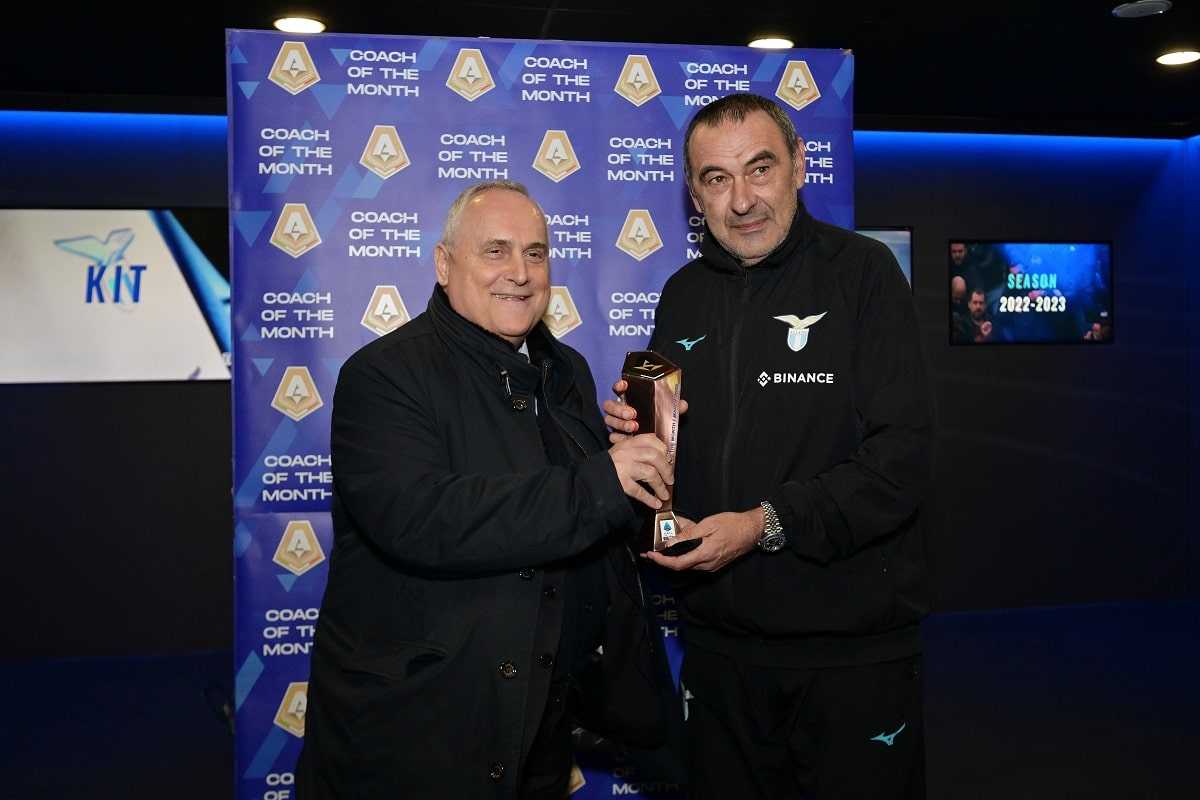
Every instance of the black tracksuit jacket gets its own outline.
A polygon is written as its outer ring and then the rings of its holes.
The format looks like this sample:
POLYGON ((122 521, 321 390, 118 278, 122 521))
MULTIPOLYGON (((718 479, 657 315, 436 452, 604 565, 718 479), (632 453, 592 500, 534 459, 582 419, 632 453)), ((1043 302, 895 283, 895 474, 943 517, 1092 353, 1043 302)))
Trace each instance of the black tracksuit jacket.
POLYGON ((716 575, 689 579, 678 591, 685 642, 771 666, 837 666, 901 658, 921 651, 917 622, 931 610, 917 508, 932 479, 935 404, 910 288, 889 249, 876 241, 814 219, 801 205, 785 242, 762 262, 745 269, 707 234, 697 258, 672 275, 662 291, 650 347, 682 367, 681 395, 690 405, 680 422, 674 507, 695 521, 720 511, 745 511, 768 499, 779 514, 789 545, 775 554, 752 552, 716 575))

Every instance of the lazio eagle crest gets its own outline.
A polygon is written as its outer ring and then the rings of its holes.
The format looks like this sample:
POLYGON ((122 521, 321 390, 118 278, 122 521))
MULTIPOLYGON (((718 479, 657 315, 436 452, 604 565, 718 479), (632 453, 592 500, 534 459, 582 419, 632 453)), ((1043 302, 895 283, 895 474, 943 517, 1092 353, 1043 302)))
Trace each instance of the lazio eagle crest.
POLYGON ((806 346, 809 336, 809 328, 824 317, 827 312, 806 317, 801 319, 794 315, 777 316, 773 318, 790 325, 787 337, 787 344, 792 351, 797 352, 801 350, 806 346))

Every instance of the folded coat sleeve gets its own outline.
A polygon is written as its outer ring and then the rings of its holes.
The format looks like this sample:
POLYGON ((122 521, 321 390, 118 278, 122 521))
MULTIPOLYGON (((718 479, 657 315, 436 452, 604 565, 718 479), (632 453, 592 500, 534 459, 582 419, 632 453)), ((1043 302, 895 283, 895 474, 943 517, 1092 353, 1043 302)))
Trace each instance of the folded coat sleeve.
POLYGON ((331 437, 335 490, 351 524, 388 559, 409 570, 431 576, 481 575, 545 564, 582 552, 633 519, 634 511, 623 492, 611 458, 603 449, 566 467, 546 466, 532 413, 508 416, 501 425, 481 426, 477 434, 458 429, 469 425, 468 415, 478 415, 492 408, 467 391, 460 397, 434 397, 420 374, 384 360, 352 359, 342 368, 335 393, 331 437))

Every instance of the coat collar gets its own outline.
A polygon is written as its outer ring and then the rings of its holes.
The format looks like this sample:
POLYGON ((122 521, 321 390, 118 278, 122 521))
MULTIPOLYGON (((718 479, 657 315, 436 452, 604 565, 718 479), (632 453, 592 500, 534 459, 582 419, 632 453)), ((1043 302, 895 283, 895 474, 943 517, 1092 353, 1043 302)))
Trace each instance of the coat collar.
POLYGON ((539 321, 527 338, 529 359, 506 340, 466 319, 451 307, 448 297, 441 285, 435 285, 427 310, 431 318, 435 332, 451 351, 456 364, 446 365, 454 369, 461 360, 496 377, 498 382, 508 381, 504 389, 514 395, 531 397, 537 392, 543 365, 549 364, 547 392, 551 400, 559 401, 574 380, 571 364, 543 322, 539 321))

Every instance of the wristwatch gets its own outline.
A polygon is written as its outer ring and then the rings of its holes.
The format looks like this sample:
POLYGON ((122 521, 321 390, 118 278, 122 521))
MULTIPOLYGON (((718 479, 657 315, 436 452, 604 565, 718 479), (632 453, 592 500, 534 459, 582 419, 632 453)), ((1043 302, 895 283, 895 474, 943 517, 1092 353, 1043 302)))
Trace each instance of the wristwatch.
POLYGON ((760 505, 764 513, 764 534, 757 544, 758 548, 764 552, 769 553, 777 552, 786 545, 787 540, 775 509, 768 501, 762 501, 760 505))

